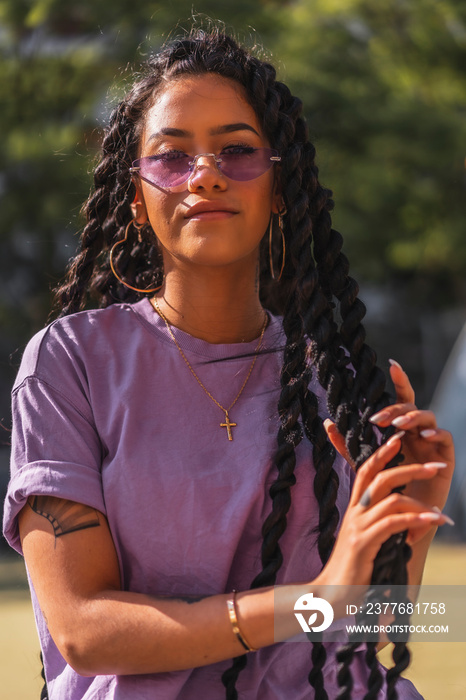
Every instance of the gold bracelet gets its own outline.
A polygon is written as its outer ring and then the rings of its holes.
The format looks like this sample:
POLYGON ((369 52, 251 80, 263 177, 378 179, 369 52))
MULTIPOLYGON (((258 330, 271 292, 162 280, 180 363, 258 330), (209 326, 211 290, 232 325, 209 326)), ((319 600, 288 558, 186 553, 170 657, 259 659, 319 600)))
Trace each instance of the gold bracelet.
POLYGON ((248 644, 241 632, 239 627, 236 609, 236 591, 234 590, 232 599, 227 600, 227 605, 229 617, 233 632, 236 636, 238 640, 242 645, 247 652, 256 651, 258 650, 248 644))

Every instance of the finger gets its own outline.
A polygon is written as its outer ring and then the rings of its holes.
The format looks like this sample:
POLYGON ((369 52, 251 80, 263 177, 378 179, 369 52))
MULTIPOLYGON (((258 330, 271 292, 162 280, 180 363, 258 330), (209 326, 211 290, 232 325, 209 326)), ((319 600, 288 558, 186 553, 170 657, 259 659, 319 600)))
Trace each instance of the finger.
POLYGON ((408 431, 416 429, 436 429, 437 426, 435 414, 431 411, 423 410, 414 410, 402 415, 397 416, 391 420, 391 424, 398 428, 408 431))
POLYGON ((392 493, 371 507, 366 509, 366 512, 361 514, 361 522, 365 530, 381 520, 393 515, 407 513, 414 515, 418 515, 423 514, 421 520, 428 521, 432 520, 433 522, 438 520, 442 523, 452 522, 450 518, 434 507, 430 508, 420 501, 400 493, 392 493))
POLYGON ((450 432, 443 429, 435 428, 428 428, 420 431, 420 436, 428 442, 436 443, 444 447, 453 449, 453 440, 452 436, 450 432))
POLYGON ((386 407, 369 418, 370 422, 381 427, 386 427, 390 425, 393 419, 418 409, 413 403, 397 403, 386 407))
POLYGON ((366 490, 358 503, 364 508, 374 505, 391 494, 393 490, 409 483, 415 480, 427 480, 433 478, 439 471, 448 467, 447 463, 443 462, 430 462, 428 463, 397 467, 382 472, 377 475, 370 486, 366 490))
POLYGON ((391 536, 408 530, 408 539, 415 540, 415 536, 410 535, 410 531, 426 528, 441 526, 446 524, 450 524, 450 519, 443 514, 424 511, 420 513, 409 512, 392 514, 385 517, 371 525, 364 534, 370 544, 374 543, 379 547, 391 536))
POLYGON ((428 509, 422 503, 398 494, 392 494, 367 512, 367 514, 361 514, 358 518, 359 524, 358 528, 359 532, 355 541, 369 556, 371 552, 377 553, 381 545, 391 536, 408 530, 408 537, 413 530, 416 534, 411 538, 414 540, 419 538, 418 533, 424 534, 432 528, 452 522, 450 518, 434 508, 428 509))
POLYGON ((423 441, 430 447, 435 450, 439 458, 449 462, 452 469, 454 468, 455 456, 455 452, 453 438, 450 432, 445 430, 436 428, 437 429, 427 429, 420 431, 420 435, 423 441))
POLYGON ((390 359, 390 375, 396 391, 397 401, 400 402, 404 402, 415 403, 415 393, 407 375, 404 371, 399 363, 394 360, 390 359))
POLYGON ((394 435, 384 444, 375 451, 362 465, 357 472, 351 495, 350 504, 358 503, 365 491, 378 473, 382 471, 391 460, 399 451, 401 446, 401 442, 404 432, 399 432, 394 435))
POLYGON ((324 427, 326 431, 328 437, 331 443, 342 457, 351 465, 354 470, 355 467, 354 463, 347 449, 344 436, 340 433, 337 427, 329 418, 324 421, 324 427))

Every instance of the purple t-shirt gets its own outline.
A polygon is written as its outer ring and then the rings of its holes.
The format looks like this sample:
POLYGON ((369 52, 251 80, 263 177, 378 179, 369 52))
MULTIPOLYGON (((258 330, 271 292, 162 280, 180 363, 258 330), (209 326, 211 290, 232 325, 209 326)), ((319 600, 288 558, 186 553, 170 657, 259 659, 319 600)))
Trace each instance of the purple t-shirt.
MULTIPOLYGON (((30 495, 50 495, 86 504, 106 514, 117 552, 123 589, 152 595, 209 595, 247 589, 260 569, 261 527, 272 506, 267 490, 276 477, 271 459, 277 444, 279 380, 284 340, 280 320, 272 317, 264 335, 263 347, 278 351, 260 354, 245 388, 230 413, 234 441, 228 441, 222 410, 201 389, 147 298, 135 304, 116 304, 102 310, 79 313, 57 321, 36 335, 27 346, 13 391, 12 474, 5 505, 3 530, 12 547, 21 551, 16 517, 30 495)), ((225 695, 220 677, 231 661, 185 671, 141 675, 80 677, 64 660, 52 640, 31 586, 33 604, 44 660, 50 700, 155 699, 218 700, 225 695)), ((304 439, 297 449, 296 478, 287 528, 280 541, 285 561, 277 576, 277 584, 312 580, 321 569, 315 536, 319 510, 313 491, 312 446, 304 439)), ((240 699, 299 700, 314 697, 307 680, 310 667, 310 649, 308 643, 275 644, 248 656, 248 662, 237 683, 240 699)), ((173 328, 177 340, 201 380, 223 407, 231 404, 244 382, 257 342, 225 345, 210 344, 173 328)), ((340 481, 337 505, 342 514, 348 502, 352 479, 350 467, 339 457, 335 465, 340 481)), ((361 651, 353 661, 354 699, 364 697, 368 673, 361 651)), ((324 675, 329 699, 337 695, 335 646, 330 644, 324 675)), ((399 681, 399 697, 408 700, 421 698, 408 681, 399 681)), ((313 383, 323 417, 327 414, 323 389, 313 383)))

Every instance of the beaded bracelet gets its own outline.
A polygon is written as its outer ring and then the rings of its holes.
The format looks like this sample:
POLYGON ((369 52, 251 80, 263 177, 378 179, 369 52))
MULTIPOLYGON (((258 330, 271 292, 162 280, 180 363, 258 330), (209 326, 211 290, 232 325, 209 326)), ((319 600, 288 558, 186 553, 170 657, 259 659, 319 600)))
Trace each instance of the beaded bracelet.
POLYGON ((247 652, 256 651, 258 650, 248 644, 241 632, 239 627, 236 609, 236 590, 234 590, 232 599, 227 600, 227 605, 229 616, 230 621, 232 629, 238 640, 242 645, 247 652))

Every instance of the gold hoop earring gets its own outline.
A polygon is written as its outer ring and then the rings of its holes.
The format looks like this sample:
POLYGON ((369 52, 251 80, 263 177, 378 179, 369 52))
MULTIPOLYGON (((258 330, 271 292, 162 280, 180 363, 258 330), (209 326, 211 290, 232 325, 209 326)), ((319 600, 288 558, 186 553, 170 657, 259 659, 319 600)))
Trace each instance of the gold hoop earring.
POLYGON ((110 265, 112 272, 119 282, 123 285, 130 289, 139 293, 150 293, 158 291, 163 285, 158 286, 154 288, 144 289, 140 289, 130 285, 121 278, 117 272, 115 266, 113 259, 115 249, 119 246, 127 242, 128 236, 129 227, 132 225, 139 231, 143 228, 144 224, 141 225, 137 223, 135 219, 133 219, 127 224, 125 231, 125 235, 123 239, 115 243, 112 247, 110 251, 109 259, 110 265))
POLYGON ((273 213, 271 216, 269 227, 269 261, 271 276, 273 280, 277 281, 277 282, 281 280, 282 274, 284 269, 286 252, 286 246, 284 233, 283 228, 283 217, 287 212, 285 207, 278 215, 278 226, 280 231, 282 242, 282 259, 280 272, 277 278, 274 271, 273 260, 272 246, 273 226, 273 213))

